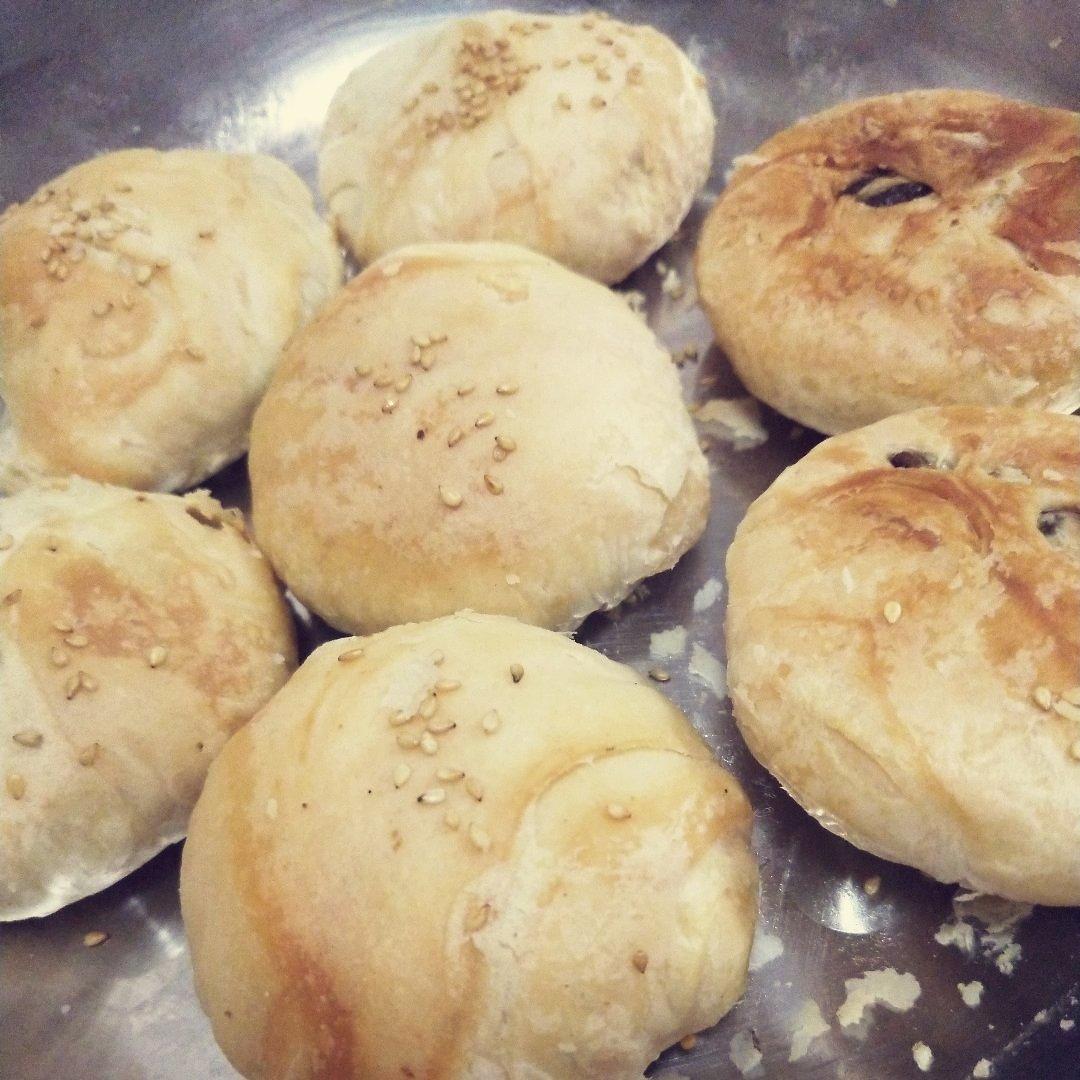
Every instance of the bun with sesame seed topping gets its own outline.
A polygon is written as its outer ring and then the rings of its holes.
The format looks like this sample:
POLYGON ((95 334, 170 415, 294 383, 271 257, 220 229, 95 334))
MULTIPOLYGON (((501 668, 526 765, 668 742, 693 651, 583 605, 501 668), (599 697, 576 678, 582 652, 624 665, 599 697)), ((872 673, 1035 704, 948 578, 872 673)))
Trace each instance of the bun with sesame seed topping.
POLYGON ((0 491, 12 491, 41 478, 74 474, 138 489, 172 491, 195 485, 244 453, 252 414, 288 338, 342 282, 342 260, 329 229, 315 212, 309 191, 290 168, 268 156, 188 149, 166 151, 135 149, 106 154, 73 167, 0 216, 0 491))
POLYGON ((259 718, 240 732, 216 760, 195 811, 181 871, 181 903, 199 997, 228 1060, 246 1077, 330 1078, 477 1077, 637 1078, 665 1047, 718 1021, 742 993, 756 918, 758 873, 749 846, 752 812, 739 784, 717 765, 682 713, 636 673, 556 634, 500 617, 464 613, 423 624, 401 625, 369 639, 331 642, 315 652, 259 718))
POLYGON ((523 244, 605 284, 621 280, 671 237, 710 173, 715 121, 704 79, 672 40, 649 26, 631 26, 601 14, 534 17, 507 10, 454 19, 415 31, 360 65, 336 93, 326 118, 319 155, 321 189, 341 236, 362 263, 402 245, 421 242, 493 240, 523 244))
POLYGON ((292 618, 267 563, 246 537, 237 511, 225 511, 204 491, 185 496, 141 494, 76 478, 27 489, 0 502, 0 921, 42 916, 107 887, 181 837, 210 762, 229 736, 272 696, 296 665, 292 618))
POLYGON ((709 508, 709 474, 671 362, 645 324, 611 291, 523 248, 494 244, 438 244, 399 249, 361 273, 293 340, 255 419, 249 460, 256 537, 296 597, 337 628, 362 633, 470 608, 508 615, 554 629, 573 629, 592 611, 618 604, 640 579, 671 567, 702 533, 709 508))
POLYGON ((727 555, 729 683, 736 720, 752 752, 824 826, 878 856, 915 867, 940 880, 1025 902, 1080 906, 1080 418, 1017 409, 951 407, 917 410, 825 441, 787 471, 751 506, 727 555))

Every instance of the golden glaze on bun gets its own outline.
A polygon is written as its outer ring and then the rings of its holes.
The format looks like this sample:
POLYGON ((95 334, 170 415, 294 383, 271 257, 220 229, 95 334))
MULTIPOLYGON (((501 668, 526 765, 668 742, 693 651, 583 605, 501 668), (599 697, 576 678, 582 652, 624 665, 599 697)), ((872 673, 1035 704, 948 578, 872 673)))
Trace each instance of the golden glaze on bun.
POLYGON ((340 1080, 403 1077, 636 1078, 666 1045, 717 1021, 742 991, 756 915, 757 871, 749 850, 750 808, 736 781, 718 766, 679 710, 632 671, 553 633, 503 618, 465 613, 424 624, 399 626, 369 639, 336 641, 319 648, 258 718, 233 738, 215 763, 193 817, 181 873, 181 901, 199 996, 226 1056, 243 1075, 262 1080, 340 1080))
POLYGON ((0 215, 0 397, 0 490, 11 491, 42 477, 73 474, 136 488, 175 491, 195 484, 245 453, 252 414, 288 339, 341 282, 342 261, 328 227, 316 216, 309 191, 290 168, 267 156, 210 151, 133 149, 107 154, 75 166, 40 189, 34 197, 0 215))
POLYGON ((491 244, 442 244, 402 249, 374 264, 353 281, 292 342, 254 421, 249 461, 258 542, 296 595, 332 625, 357 633, 448 614, 465 607, 509 615, 554 629, 571 629, 593 610, 616 605, 640 579, 672 566, 701 535, 709 508, 708 472, 670 360, 644 323, 613 292, 523 248, 491 244))
POLYGON ((452 20, 411 33, 359 66, 335 95, 326 118, 319 157, 321 189, 340 233, 361 263, 407 243, 492 240, 524 244, 590 277, 609 283, 621 280, 671 237, 709 175, 715 123, 704 79, 670 39, 649 26, 630 26, 602 15, 535 16, 511 11, 495 11, 452 20))
POLYGON ((1014 405, 1067 413, 1080 406, 1080 114, 969 91, 923 90, 846 103, 796 124, 737 161, 729 184, 704 225, 697 253, 698 288, 719 342, 750 391, 783 413, 822 432, 843 431, 924 405, 1014 405))
POLYGON ((0 502, 0 920, 40 916, 108 886, 181 837, 208 766, 229 735, 269 699, 296 665, 292 622, 269 566, 239 529, 235 512, 227 513, 203 491, 186 496, 146 495, 77 479, 26 490, 0 502))
POLYGON ((1022 901, 1056 905, 1080 905, 1080 419, 1022 410, 954 407, 919 410, 826 441, 786 472, 750 507, 727 556, 729 684, 739 726, 754 754, 824 826, 877 855, 918 868, 931 876, 1022 901))

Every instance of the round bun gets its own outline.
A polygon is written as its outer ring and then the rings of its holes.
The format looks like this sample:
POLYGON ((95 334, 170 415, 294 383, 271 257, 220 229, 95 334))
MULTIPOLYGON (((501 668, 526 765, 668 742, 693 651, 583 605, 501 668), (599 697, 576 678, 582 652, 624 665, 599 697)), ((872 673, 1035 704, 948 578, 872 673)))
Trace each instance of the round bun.
POLYGON ((354 71, 333 98, 323 131, 319 159, 321 189, 340 233, 361 263, 415 242, 494 240, 524 244, 602 282, 620 281, 671 237, 709 175, 715 123, 704 79, 672 41, 649 26, 630 26, 601 15, 535 17, 511 11, 498 11, 452 20, 414 32, 372 57, 354 71))
POLYGON ((75 474, 135 488, 175 491, 196 484, 245 452, 252 413, 289 337, 341 283, 342 262, 329 228, 316 216, 309 191, 289 168, 270 157, 199 150, 134 149, 108 154, 76 166, 0 216, 0 396, 0 490, 13 491, 41 477, 75 474))
POLYGON ((75 479, 59 488, 28 488, 0 505, 0 921, 44 915, 108 886, 181 837, 211 760, 234 730, 254 714, 284 682, 296 663, 291 619, 266 561, 244 537, 239 524, 203 491, 188 496, 146 495, 75 479))
POLYGON ((335 641, 319 649, 261 715, 232 739, 214 765, 193 816, 181 873, 181 901, 199 997, 229 1061, 247 1077, 560 1077, 637 1077, 665 1046, 720 1019, 742 992, 756 916, 757 871, 749 850, 750 808, 737 782, 715 763, 680 711, 632 671, 558 635, 501 617, 465 613, 420 625, 399 626, 370 639, 335 641))
POLYGON ((727 189, 707 218, 699 241, 696 269, 700 293, 718 339, 748 390, 781 412, 821 432, 836 433, 925 405, 1012 405, 1067 413, 1080 406, 1080 115, 969 91, 929 90, 851 102, 796 124, 737 161, 727 189))
POLYGON ((729 682, 737 721, 753 753, 822 824, 858 846, 946 881, 1022 901, 1056 905, 1080 905, 1080 419, 1004 408, 951 407, 922 409, 825 442, 789 470, 751 506, 727 557, 729 682))
POLYGON ((672 566, 702 533, 709 508, 708 472, 672 364, 647 327, 611 291, 521 247, 459 244, 403 248, 358 275, 292 343, 255 418, 249 462, 256 536, 275 567, 300 599, 337 628, 360 633, 474 608, 557 629, 572 629, 591 611, 619 603, 639 579, 672 566))

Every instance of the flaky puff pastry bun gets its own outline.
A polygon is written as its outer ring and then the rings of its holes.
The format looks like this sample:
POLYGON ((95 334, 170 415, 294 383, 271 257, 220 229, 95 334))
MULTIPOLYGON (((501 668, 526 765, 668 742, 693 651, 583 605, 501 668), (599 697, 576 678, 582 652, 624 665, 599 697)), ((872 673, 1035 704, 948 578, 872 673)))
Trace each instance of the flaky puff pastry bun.
POLYGON ((975 91, 921 90, 849 102, 799 122, 736 161, 727 188, 703 225, 695 263, 700 294, 719 342, 749 391, 783 413, 823 433, 846 431, 913 408, 934 405, 1020 406, 1067 413, 1080 407, 1080 113, 1042 107, 975 91))
POLYGON ((235 512, 227 513, 203 491, 186 496, 148 495, 77 479, 29 489, 0 502, 0 921, 43 915, 113 883, 182 835, 210 762, 231 734, 271 697, 296 665, 292 621, 267 563, 243 534, 235 512))
POLYGON ((729 684, 738 724, 755 756, 828 828, 874 854, 918 868, 933 877, 1022 901, 1056 905, 1080 905, 1080 419, 1021 410, 953 408, 919 410, 825 442, 784 473, 751 507, 727 555, 729 684))
POLYGON ((0 490, 11 491, 43 477, 72 474, 146 490, 178 490, 197 483, 245 453, 251 417, 287 340, 342 282, 342 259, 328 227, 315 212, 308 189, 291 169, 268 156, 188 149, 167 151, 136 149, 107 154, 75 166, 0 217, 0 490))
POLYGON ((593 610, 617 605, 639 579, 670 567, 701 536, 709 506, 708 468, 684 404, 675 370, 647 326, 611 291, 523 248, 495 244, 439 244, 401 249, 363 271, 293 340, 255 419, 249 461, 258 542, 295 594, 333 626, 361 633, 474 608, 557 629, 571 629, 593 610))
POLYGON ((220 1044, 235 1067, 248 1078, 549 1077, 636 1078, 666 1045, 719 1019, 741 994, 756 915, 757 871, 748 847, 751 814, 739 784, 716 764, 681 712, 632 671, 556 634, 500 617, 463 613, 424 624, 400 626, 373 637, 332 642, 318 650, 260 716, 233 739, 215 763, 194 814, 181 870, 181 900, 198 992, 220 1044))
POLYGON ((715 122, 704 79, 674 42, 650 26, 631 26, 600 14, 537 17, 504 9, 455 19, 410 33, 359 66, 336 93, 326 116, 319 155, 321 189, 339 232, 361 263, 400 246, 417 242, 493 240, 523 244, 606 284, 622 279, 672 236, 710 172, 715 122))

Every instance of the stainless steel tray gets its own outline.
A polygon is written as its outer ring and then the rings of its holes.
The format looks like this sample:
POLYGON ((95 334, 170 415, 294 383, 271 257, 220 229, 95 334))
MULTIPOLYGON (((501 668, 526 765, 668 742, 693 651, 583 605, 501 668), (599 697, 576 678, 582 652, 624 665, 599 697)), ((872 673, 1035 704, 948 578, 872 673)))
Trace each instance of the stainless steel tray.
MULTIPOLYGON (((756 847, 763 865, 762 928, 782 942, 783 953, 752 973, 745 1000, 691 1051, 670 1050, 656 1068, 692 1077, 739 1076, 731 1048, 764 1054, 756 1075, 885 1079, 918 1076, 912 1045, 922 1040, 935 1054, 931 1076, 964 1077, 985 1057, 997 1078, 1080 1078, 1080 1005, 1080 911, 1038 910, 1014 928, 1021 955, 1009 976, 1011 930, 995 937, 975 924, 973 958, 934 936, 953 915, 953 890, 867 856, 829 835, 792 803, 750 758, 732 725, 728 702, 708 689, 708 652, 723 660, 723 598, 698 611, 693 598, 704 583, 721 576, 725 549, 748 503, 814 442, 780 417, 766 415, 770 438, 761 448, 738 453, 719 443, 712 451, 714 508, 707 536, 674 571, 650 582, 645 597, 616 615, 592 617, 579 637, 615 659, 647 669, 651 634, 679 625, 687 628, 687 650, 662 664, 673 674, 665 689, 685 708, 722 761, 741 777, 757 809, 756 847), (887 966, 916 975, 923 992, 911 1010, 897 1015, 878 1009, 863 1039, 842 1031, 835 1018, 848 979, 887 966), (788 1062, 793 1018, 807 998, 816 1001, 831 1027, 798 1063, 788 1062), (981 1006, 964 1006, 956 984, 976 980, 986 985, 981 1006), (880 876, 876 896, 863 886, 880 876)), ((313 182, 315 136, 330 94, 366 52, 416 21, 478 4, 298 0, 76 3, 0 0, 0 199, 22 199, 59 170, 98 151, 136 144, 257 148, 280 156, 313 182)), ((720 123, 711 192, 660 258, 690 281, 689 264, 697 224, 734 156, 796 118, 845 98, 920 85, 974 86, 1074 108, 1080 106, 1080 8, 1077 1, 790 0, 786 2, 620 3, 611 8, 621 18, 657 23, 688 49, 709 75, 720 123)), ((235 1075, 219 1054, 193 994, 176 892, 179 851, 175 847, 114 888, 47 919, 0 927, 0 1079, 15 1080, 223 1078, 235 1075), (83 947, 83 934, 98 929, 111 936, 97 948, 83 947)), ((691 298, 664 290, 654 262, 627 284, 646 293, 649 320, 673 350, 710 341, 704 320, 691 298)), ((715 349, 682 369, 689 397, 739 391, 715 349)), ((228 500, 243 501, 243 466, 234 466, 213 485, 228 500)), ((309 642, 325 632, 309 626, 309 642)))

